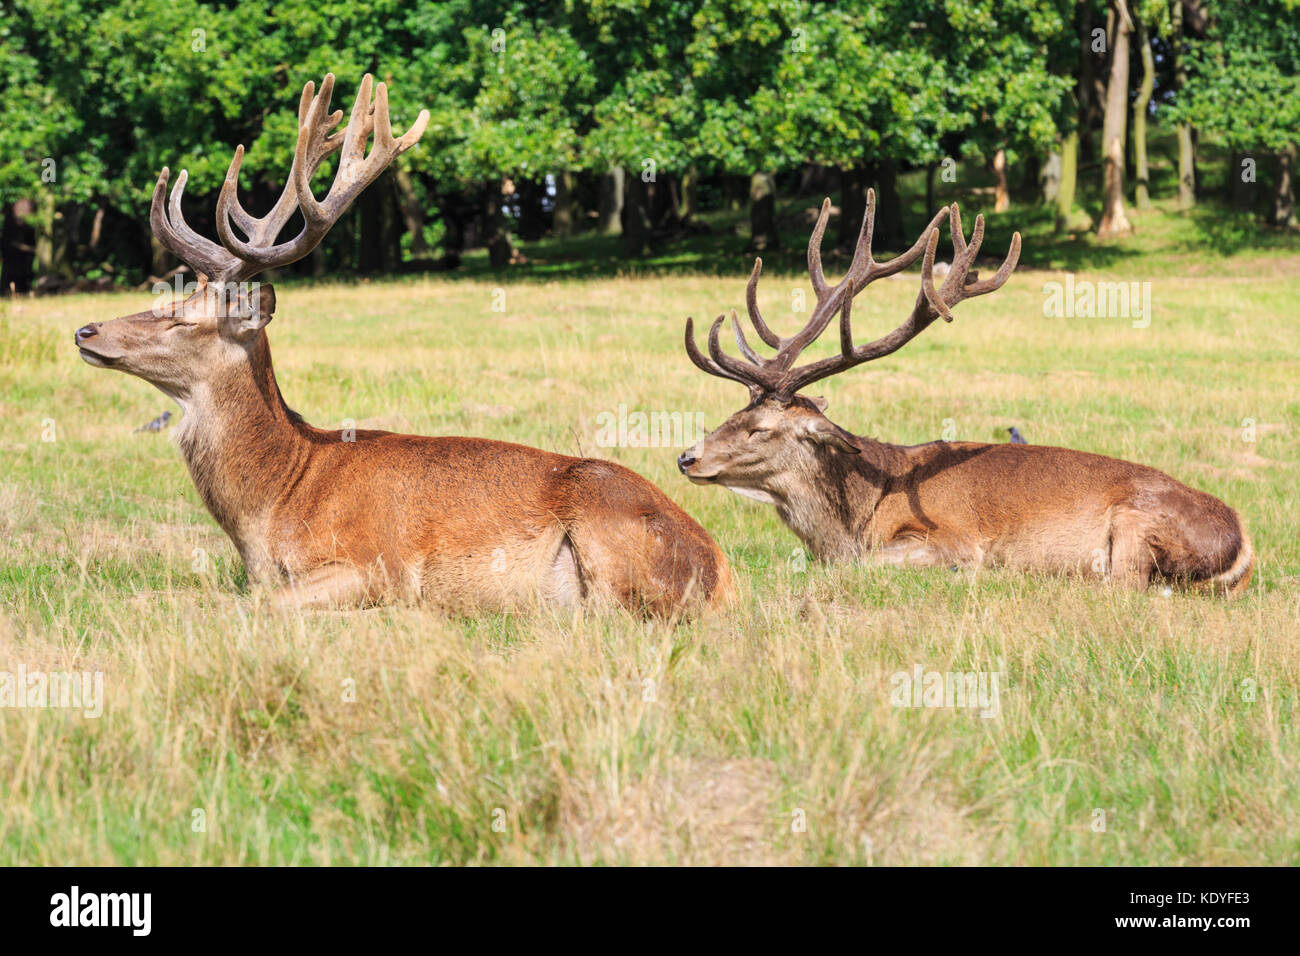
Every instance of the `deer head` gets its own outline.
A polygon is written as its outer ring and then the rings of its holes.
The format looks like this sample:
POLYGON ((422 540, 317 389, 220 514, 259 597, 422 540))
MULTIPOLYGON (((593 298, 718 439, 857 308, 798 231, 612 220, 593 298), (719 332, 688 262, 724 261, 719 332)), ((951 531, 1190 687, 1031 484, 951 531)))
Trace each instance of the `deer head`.
POLYGON ((759 338, 777 354, 763 358, 751 347, 734 311, 730 314, 737 345, 745 360, 728 355, 720 346, 719 333, 727 316, 719 315, 708 332, 708 356, 697 348, 692 319, 687 319, 685 343, 691 362, 707 373, 741 383, 749 389, 750 403, 678 458, 679 470, 695 483, 717 483, 747 496, 774 503, 787 499, 812 478, 825 474, 827 456, 860 454, 862 441, 824 417, 825 401, 797 395, 802 388, 838 372, 897 351, 941 316, 952 322, 952 309, 962 300, 999 289, 1017 265, 1020 248, 1020 233, 1014 235, 1009 253, 995 275, 980 282, 972 267, 983 239, 984 221, 978 216, 969 244, 964 237, 957 203, 938 211, 911 249, 882 264, 873 260, 871 249, 875 209, 874 191, 869 189, 865 214, 849 271, 833 288, 826 280, 821 263, 821 243, 830 213, 830 199, 825 200, 808 244, 808 268, 817 303, 807 324, 791 338, 780 337, 766 324, 757 305, 757 285, 763 262, 757 258, 748 282, 746 301, 750 320, 759 338), (868 344, 854 345, 851 325, 852 299, 872 281, 898 273, 922 258, 921 288, 909 317, 892 332, 868 344), (840 318, 840 354, 795 367, 801 352, 821 335, 837 313, 840 318), (942 284, 936 289, 933 274, 940 225, 948 217, 954 249, 954 261, 942 284))
POLYGON ((153 193, 150 220, 155 237, 198 274, 198 289, 186 299, 157 305, 150 310, 84 326, 76 331, 74 340, 84 361, 94 366, 117 369, 143 378, 178 400, 234 364, 246 363, 265 339, 264 329, 274 314, 275 296, 272 287, 247 281, 266 270, 287 265, 308 255, 358 196, 396 157, 419 141, 430 117, 423 110, 406 134, 395 139, 390 123, 385 83, 374 85, 368 73, 362 80, 346 128, 331 134, 342 118, 342 111, 329 112, 335 77, 327 73, 317 94, 311 81, 305 85, 300 102, 296 148, 285 188, 272 209, 261 219, 251 216, 236 196, 243 146, 236 148, 217 202, 216 223, 220 244, 198 234, 184 221, 181 205, 188 173, 181 171, 165 205, 169 170, 163 167, 153 193), (326 199, 317 202, 309 182, 323 161, 341 149, 338 169, 326 199), (301 213, 303 228, 285 243, 276 241, 296 210, 301 213), (365 151, 372 134, 375 142, 368 156, 365 151))

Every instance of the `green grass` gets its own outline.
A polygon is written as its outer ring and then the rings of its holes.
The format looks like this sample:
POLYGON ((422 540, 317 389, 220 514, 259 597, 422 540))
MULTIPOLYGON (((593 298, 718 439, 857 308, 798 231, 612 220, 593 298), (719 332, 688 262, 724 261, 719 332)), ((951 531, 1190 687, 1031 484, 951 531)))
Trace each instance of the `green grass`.
MULTIPOLYGON (((1140 236, 1122 247, 1046 243, 1045 223, 1028 216, 1025 268, 997 295, 968 303, 899 354, 823 383, 832 418, 849 429, 902 443, 936 439, 949 419, 958 438, 986 440, 1015 423, 1032 443, 1065 445, 1145 462, 1221 497, 1242 512, 1261 560, 1243 600, 1117 591, 1092 581, 1002 573, 803 566, 796 541, 769 508, 679 478, 673 448, 595 448, 596 415, 624 403, 631 409, 702 412, 711 427, 744 403, 741 388, 695 371, 680 347, 684 320, 743 306, 745 263, 727 259, 724 278, 687 274, 552 280, 539 265, 503 278, 416 279, 359 285, 283 285, 271 337, 283 393, 312 422, 491 437, 618 459, 659 484, 715 535, 733 562, 745 597, 733 613, 671 627, 616 613, 529 613, 458 619, 404 606, 346 614, 275 615, 247 590, 235 551, 204 510, 167 435, 132 433, 169 404, 147 384, 81 364, 68 337, 79 324, 143 308, 142 294, 18 301, 0 313, 0 602, 0 670, 90 670, 104 673, 105 711, 97 720, 62 710, 0 709, 0 864, 688 862, 1126 864, 1292 863, 1300 852, 1300 595, 1300 521, 1297 504, 1300 255, 1285 237, 1221 255, 1199 235, 1220 225, 1159 210, 1139 216, 1140 236), (1154 320, 1045 318, 1043 284, 1084 261, 1079 277, 1151 281, 1154 320), (891 706, 891 674, 922 670, 999 672, 1000 714, 891 706), (492 312, 494 289, 506 289, 505 312, 492 312)), ((898 322, 916 295, 910 280, 873 285, 854 312, 860 337, 898 322)), ((763 279, 764 314, 788 333, 793 289, 805 287, 792 254, 763 279)), ((1016 215, 995 220, 987 248, 997 254, 1016 215)))

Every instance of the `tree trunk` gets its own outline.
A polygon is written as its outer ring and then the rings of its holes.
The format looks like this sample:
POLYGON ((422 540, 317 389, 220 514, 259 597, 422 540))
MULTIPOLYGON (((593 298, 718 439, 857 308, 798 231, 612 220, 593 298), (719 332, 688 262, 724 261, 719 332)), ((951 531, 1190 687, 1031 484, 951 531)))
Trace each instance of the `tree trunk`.
POLYGON ((517 199, 519 211, 518 236, 525 241, 535 241, 542 238, 546 232, 546 222, 543 200, 545 196, 545 184, 543 180, 530 179, 517 181, 517 199))
POLYGON ((1004 213, 1009 209, 1010 203, 1007 183, 1006 160, 1005 149, 999 148, 994 154, 992 165, 995 179, 994 194, 994 213, 1004 213))
POLYGON ((93 217, 91 230, 87 248, 92 253, 97 252, 103 233, 103 227, 106 210, 104 206, 98 206, 93 217))
POLYGON ((877 179, 878 187, 875 235, 886 243, 903 240, 902 202, 897 187, 897 164, 892 160, 883 160, 877 167, 877 179))
POLYGON ((598 218, 598 232, 608 235, 616 235, 622 233, 622 216, 625 199, 625 171, 620 165, 610 168, 601 178, 599 193, 598 218))
POLYGON ((624 195, 622 235, 624 256, 628 258, 638 258, 649 253, 651 249, 652 226, 650 217, 648 184, 642 180, 640 174, 634 173, 624 176, 624 195))
POLYGON ((1152 205, 1149 192, 1149 167, 1147 149, 1147 110, 1153 93, 1155 66, 1148 31, 1144 23, 1137 23, 1137 41, 1139 45, 1143 72, 1137 96, 1133 105, 1133 130, 1136 170, 1135 206, 1139 209, 1149 209, 1152 205))
POLYGON ((938 168, 934 163, 927 166, 925 173, 925 215, 932 216, 936 210, 935 201, 935 176, 938 168))
POLYGON ((487 234, 485 238, 491 267, 498 270, 506 268, 514 258, 514 250, 505 209, 506 202, 501 180, 487 182, 487 234))
POLYGON ((646 183, 648 212, 651 224, 652 236, 674 233, 680 224, 680 200, 676 186, 676 178, 672 173, 660 172, 654 181, 646 183))
POLYGON ((1122 6, 1122 0, 1113 0, 1120 7, 1114 11, 1111 44, 1111 64, 1103 126, 1104 167, 1103 208, 1097 236, 1103 238, 1126 235, 1133 231, 1124 210, 1124 143, 1128 103, 1130 25, 1122 6))
POLYGON ((380 189, 367 189, 361 194, 356 203, 359 219, 360 242, 357 248, 357 259, 347 264, 355 267, 361 274, 370 274, 378 272, 381 267, 381 212, 379 208, 380 196, 380 189))
POLYGON ((809 196, 819 200, 827 195, 834 188, 834 182, 837 172, 834 167, 816 163, 804 163, 800 173, 800 181, 796 191, 799 197, 809 196))
POLYGON ((3 223, 0 227, 0 297, 20 293, 29 293, 32 289, 35 273, 36 231, 30 221, 35 211, 35 204, 30 199, 21 199, 5 207, 3 213, 3 223))
POLYGON ((1063 138, 1060 146, 1061 164, 1060 183, 1056 198, 1055 231, 1059 233, 1069 228, 1073 214, 1077 182, 1077 172, 1080 136, 1076 128, 1063 138))
POLYGON ((378 194, 378 201, 380 217, 380 270, 385 273, 399 272, 402 263, 401 244, 402 220, 399 194, 395 181, 395 175, 389 174, 382 177, 375 185, 375 190, 378 194))
POLYGON ((1038 179, 1038 183, 1042 203, 1047 206, 1054 206, 1061 190, 1062 168, 1062 154, 1060 149, 1054 149, 1048 153, 1041 164, 1038 179))
POLYGON ((29 219, 36 232, 35 253, 37 267, 36 272, 38 276, 53 276, 61 273, 63 264, 59 252, 59 243, 56 236, 57 204, 54 189, 42 189, 37 196, 35 214, 29 219))
POLYGON ((749 177, 743 175, 729 174, 724 174, 723 180, 724 194, 726 198, 727 208, 732 211, 740 211, 746 209, 748 204, 749 177))
POLYGON ((1192 136, 1192 128, 1186 124, 1178 124, 1177 129, 1179 184, 1178 209, 1187 210, 1195 207, 1196 199, 1195 151, 1192 136))
POLYGON ((680 197, 679 218, 684 221, 698 215, 699 210, 698 201, 698 188, 700 175, 697 167, 693 165, 688 167, 682 176, 680 197))
POLYGON ((459 194, 454 193, 449 195, 443 195, 439 204, 440 217, 444 225, 442 267, 449 269, 455 269, 459 267, 465 246, 465 233, 464 224, 459 210, 460 198, 459 194))
POLYGON ((1294 190, 1294 180, 1297 155, 1297 145, 1293 143, 1278 152, 1278 164, 1272 221, 1275 226, 1292 227, 1297 224, 1294 190))
POLYGON ((758 253, 777 248, 780 243, 775 221, 775 200, 776 194, 775 179, 772 173, 759 171, 751 174, 750 181, 750 209, 751 239, 745 251, 758 253))
POLYGON ((870 169, 865 166, 857 166, 841 170, 841 210, 838 228, 838 246, 851 249, 856 245, 865 212, 865 192, 871 177, 870 169))
MULTIPOLYGON (((1178 149, 1178 173, 1179 179, 1178 208, 1185 211, 1195 206, 1195 152, 1191 127, 1183 122, 1176 126, 1178 149)), ((1180 95, 1186 84, 1187 76, 1184 55, 1183 3, 1178 0, 1173 0, 1171 12, 1172 31, 1171 44, 1174 61, 1175 96, 1180 95)))
POLYGON ((1092 128, 1096 113, 1097 65, 1102 54, 1095 50, 1092 34, 1093 22, 1093 3, 1080 3, 1080 44, 1079 77, 1076 91, 1079 147, 1085 156, 1091 158, 1093 154, 1092 128))
POLYGON ((399 199, 401 214, 405 230, 410 238, 409 248, 412 260, 428 260, 430 252, 424 233, 425 217, 423 207, 419 200, 411 174, 405 167, 397 165, 394 172, 394 181, 399 199))
POLYGON ((1224 190, 1224 198, 1233 209, 1250 210, 1254 207, 1255 191, 1255 183, 1244 178, 1244 163, 1250 156, 1246 153, 1234 149, 1231 153, 1224 190))
POLYGON ((552 227, 552 234, 560 238, 572 236, 576 231, 578 212, 574 193, 576 176, 572 171, 565 170, 554 174, 555 191, 552 227))

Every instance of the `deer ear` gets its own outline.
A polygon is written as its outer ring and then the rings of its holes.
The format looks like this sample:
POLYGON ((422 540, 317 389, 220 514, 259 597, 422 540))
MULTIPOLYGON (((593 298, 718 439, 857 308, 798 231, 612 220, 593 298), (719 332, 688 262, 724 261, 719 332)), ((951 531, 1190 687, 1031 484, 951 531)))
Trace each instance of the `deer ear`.
POLYGON ((822 396, 817 396, 809 399, 819 411, 824 412, 828 406, 828 402, 826 398, 822 396))
POLYGON ((816 444, 826 446, 850 454, 857 454, 860 450, 846 435, 840 428, 827 419, 809 417, 804 426, 804 437, 816 444))
POLYGON ((248 296, 239 297, 236 313, 233 317, 235 334, 241 338, 252 335, 264 328, 272 319, 276 301, 273 285, 259 283, 248 296))

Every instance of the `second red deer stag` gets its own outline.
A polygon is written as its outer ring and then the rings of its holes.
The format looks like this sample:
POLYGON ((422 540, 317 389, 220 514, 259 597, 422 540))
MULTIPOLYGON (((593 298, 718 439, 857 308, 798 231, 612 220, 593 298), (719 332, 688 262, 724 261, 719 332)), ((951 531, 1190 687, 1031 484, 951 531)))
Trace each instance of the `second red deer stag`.
POLYGON ((353 606, 399 599, 475 608, 601 600, 666 614, 727 599, 734 589, 727 561, 710 536, 655 486, 620 465, 477 438, 423 437, 363 429, 350 433, 313 428, 284 403, 273 372, 267 334, 276 304, 273 288, 246 280, 309 255, 358 195, 421 136, 429 117, 425 111, 400 139, 392 135, 385 85, 364 77, 345 129, 331 133, 343 116, 329 109, 334 80, 327 74, 317 94, 308 82, 300 101, 298 139, 286 187, 270 212, 258 219, 246 212, 236 195, 243 148, 237 148, 218 199, 216 224, 220 245, 196 233, 182 219, 183 171, 165 206, 168 171, 163 168, 152 197, 151 224, 157 239, 200 274, 199 291, 182 302, 84 327, 74 337, 85 362, 137 375, 172 397, 185 410, 176 438, 206 506, 235 544, 253 581, 278 586, 277 600, 297 606, 353 606), (309 182, 323 161, 337 151, 341 154, 332 187, 323 202, 316 199, 309 182), (295 238, 276 241, 296 210, 304 224, 295 238))
POLYGON ((797 394, 806 385, 897 351, 965 299, 994 291, 1003 285, 1019 260, 1020 236, 1015 234, 1008 256, 994 275, 980 281, 972 268, 983 237, 983 219, 978 217, 969 244, 964 238, 957 206, 940 210, 911 249, 882 264, 873 260, 871 248, 875 196, 869 193, 866 214, 851 266, 841 283, 831 287, 822 272, 820 248, 830 206, 824 204, 808 247, 808 264, 817 304, 806 326, 790 338, 779 337, 765 322, 756 303, 761 260, 756 262, 747 287, 747 311, 758 337, 777 353, 763 358, 751 347, 733 311, 732 322, 742 360, 724 352, 718 341, 723 315, 709 329, 707 357, 698 350, 691 320, 686 321, 686 350, 701 370, 748 386, 751 402, 679 458, 679 468, 692 482, 722 485, 742 495, 775 505, 782 519, 820 560, 830 561, 862 559, 896 565, 997 565, 1052 572, 1097 571, 1131 586, 1144 587, 1154 578, 1208 586, 1235 595, 1246 589, 1255 557, 1239 516, 1227 505, 1150 467, 1079 451, 1045 446, 942 441, 913 446, 892 445, 849 433, 823 416, 824 402, 797 394), (874 280, 897 273, 922 258, 921 288, 910 315, 893 331, 871 343, 855 345, 850 321, 854 296, 874 280), (840 353, 796 367, 798 356, 839 314, 840 353), (948 217, 954 250, 952 266, 938 289, 934 283, 934 262, 940 225, 948 217))

